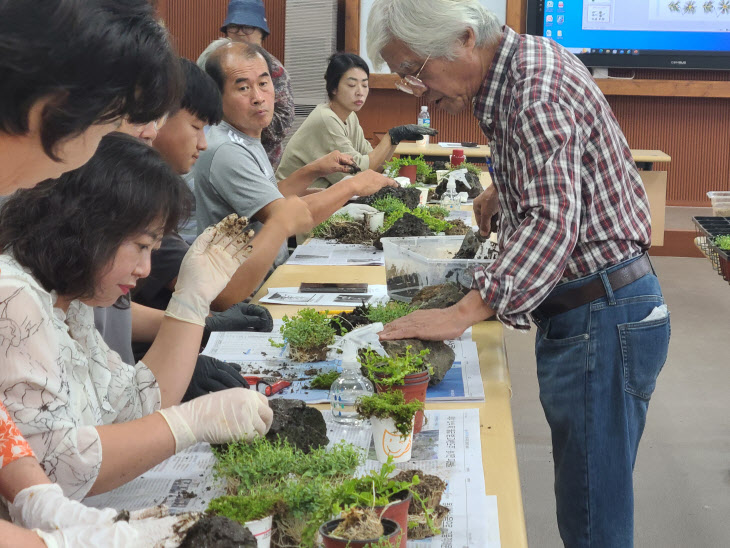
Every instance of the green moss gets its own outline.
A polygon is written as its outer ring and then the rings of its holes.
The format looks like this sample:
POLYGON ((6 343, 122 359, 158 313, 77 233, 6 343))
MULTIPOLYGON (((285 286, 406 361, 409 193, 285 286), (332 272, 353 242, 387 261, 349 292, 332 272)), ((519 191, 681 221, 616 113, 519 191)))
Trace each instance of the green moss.
POLYGON ((331 325, 330 318, 325 314, 320 313, 312 308, 304 308, 290 318, 286 315, 282 318, 284 323, 280 329, 280 331, 286 342, 285 344, 272 342, 275 346, 282 347, 287 343, 293 348, 299 349, 303 351, 316 350, 334 343, 335 332, 331 325))
POLYGON ((333 224, 340 222, 353 222, 354 220, 350 215, 346 214, 335 214, 330 217, 317 226, 312 230, 312 237, 317 238, 324 238, 329 234, 330 228, 333 224))
POLYGON ((730 235, 722 235, 715 237, 714 243, 722 250, 730 251, 730 235))
POLYGON ((356 409, 359 415, 365 418, 374 417, 381 419, 393 419, 397 430, 404 436, 409 435, 412 429, 413 423, 413 419, 416 413, 424 408, 424 404, 420 401, 416 400, 406 403, 404 397, 403 392, 399 390, 389 392, 377 393, 371 396, 360 398, 356 404, 356 409))
POLYGON ((429 164, 425 161, 423 155, 420 155, 414 158, 409 156, 394 158, 384 164, 384 169, 389 171, 396 177, 401 167, 408 165, 417 165, 417 171, 416 180, 421 183, 425 182, 426 179, 433 171, 429 164))
POLYGON ((367 370, 369 378, 373 381, 379 384, 389 386, 403 384, 406 375, 423 371, 428 367, 425 363, 423 358, 431 352, 427 348, 416 354, 410 352, 411 346, 407 346, 406 351, 403 355, 394 357, 386 356, 382 356, 371 350, 367 350, 360 355, 359 360, 362 366, 367 370))
POLYGON ((310 385, 312 389, 324 389, 329 390, 332 384, 341 374, 337 371, 329 371, 331 372, 322 373, 318 375, 311 380, 310 385))
POLYGON ((367 310, 366 315, 370 321, 374 323, 381 322, 385 324, 389 323, 412 312, 418 308, 416 307, 404 302, 394 301, 389 301, 388 303, 368 307, 367 310))

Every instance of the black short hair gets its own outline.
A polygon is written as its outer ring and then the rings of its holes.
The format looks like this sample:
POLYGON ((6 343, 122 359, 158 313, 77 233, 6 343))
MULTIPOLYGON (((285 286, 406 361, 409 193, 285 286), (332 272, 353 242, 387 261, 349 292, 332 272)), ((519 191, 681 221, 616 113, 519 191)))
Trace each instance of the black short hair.
POLYGON ((225 75, 222 66, 222 59, 230 55, 238 56, 244 59, 251 59, 260 55, 265 60, 269 74, 273 72, 273 61, 271 56, 268 52, 258 45, 245 42, 232 42, 228 44, 224 44, 210 54, 205 65, 205 71, 214 81, 217 85, 222 95, 224 91, 225 81, 225 75))
POLYGON ((103 269, 115 255, 123 241, 140 233, 157 220, 162 220, 164 234, 174 231, 189 215, 193 198, 185 182, 175 173, 155 150, 137 139, 120 133, 111 133, 102 139, 97 151, 87 164, 54 180, 46 180, 33 188, 15 191, 0 210, 0 249, 12 253, 18 262, 29 270, 36 280, 48 291, 54 290, 60 295, 71 298, 90 298, 103 269))
POLYGON ((180 70, 166 30, 157 22, 155 10, 150 0, 57 0, 30 3, 16 0, 0 0, 0 132, 15 135, 27 134, 29 109, 39 100, 46 97, 50 99, 42 114, 41 141, 46 154, 55 161, 54 147, 61 140, 79 135, 94 123, 106 123, 125 116, 133 123, 146 123, 159 118, 177 105, 182 91, 180 70))
POLYGON ((340 52, 332 55, 329 59, 329 63, 324 76, 326 83, 326 89, 330 99, 334 98, 334 92, 337 88, 344 73, 353 68, 360 68, 369 76, 369 68, 366 62, 358 55, 351 53, 344 53, 340 52))
POLYGON ((221 120, 223 115, 221 94, 215 81, 204 71, 191 61, 180 57, 180 63, 185 84, 185 89, 180 108, 184 109, 210 125, 217 125, 221 120))

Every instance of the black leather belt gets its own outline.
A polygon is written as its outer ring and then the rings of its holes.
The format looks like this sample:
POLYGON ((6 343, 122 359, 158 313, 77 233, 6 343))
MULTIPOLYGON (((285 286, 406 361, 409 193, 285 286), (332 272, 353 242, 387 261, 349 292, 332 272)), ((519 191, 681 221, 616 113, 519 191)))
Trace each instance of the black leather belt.
MULTIPOLYGON (((552 297, 548 297, 537 309, 540 313, 546 317, 554 316, 584 305, 607 295, 602 278, 598 277, 588 283, 566 291, 552 297)), ((651 264, 648 255, 645 255, 623 267, 609 273, 607 276, 613 292, 637 280, 652 271, 651 264)))

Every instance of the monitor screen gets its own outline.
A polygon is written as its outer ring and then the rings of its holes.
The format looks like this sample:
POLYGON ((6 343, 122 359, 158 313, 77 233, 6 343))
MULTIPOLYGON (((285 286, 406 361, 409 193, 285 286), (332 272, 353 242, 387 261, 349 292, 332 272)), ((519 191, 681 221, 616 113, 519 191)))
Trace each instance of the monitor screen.
POLYGON ((578 56, 588 67, 699 68, 730 70, 730 0, 528 0, 527 23, 528 33, 551 38, 578 56))

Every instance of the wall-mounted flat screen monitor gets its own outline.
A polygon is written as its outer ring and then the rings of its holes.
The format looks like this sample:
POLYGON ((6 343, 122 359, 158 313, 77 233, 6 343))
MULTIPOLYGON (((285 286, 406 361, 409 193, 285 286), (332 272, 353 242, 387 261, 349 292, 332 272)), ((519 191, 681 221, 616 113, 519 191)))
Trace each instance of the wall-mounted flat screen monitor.
POLYGON ((730 70, 730 0, 527 0, 527 33, 551 38, 575 54, 589 67, 682 68, 730 70))

